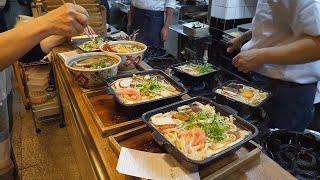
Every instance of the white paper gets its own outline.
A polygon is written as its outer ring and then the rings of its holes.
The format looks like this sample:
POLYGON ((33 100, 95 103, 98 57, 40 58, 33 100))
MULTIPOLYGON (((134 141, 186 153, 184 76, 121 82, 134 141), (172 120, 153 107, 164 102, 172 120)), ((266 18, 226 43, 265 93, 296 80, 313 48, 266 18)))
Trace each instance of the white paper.
POLYGON ((123 147, 122 146, 117 166, 117 171, 120 173, 132 176, 149 179, 162 180, 199 180, 200 178, 198 172, 194 173, 191 173, 183 168, 171 155, 162 153, 152 153, 130 149, 123 147))

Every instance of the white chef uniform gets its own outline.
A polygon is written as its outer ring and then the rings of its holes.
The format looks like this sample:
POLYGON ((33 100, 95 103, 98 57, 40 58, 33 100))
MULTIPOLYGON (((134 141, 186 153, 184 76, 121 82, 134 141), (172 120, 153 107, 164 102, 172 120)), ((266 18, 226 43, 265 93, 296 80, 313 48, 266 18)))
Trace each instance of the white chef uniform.
MULTIPOLYGON (((252 39, 242 47, 242 51, 258 48, 271 47, 287 44, 297 40, 303 35, 320 36, 320 0, 259 0, 257 5, 256 14, 253 21, 253 26, 252 39)), ((255 72, 262 74, 262 75, 276 79, 303 84, 313 83, 319 81, 320 81, 320 60, 312 62, 296 65, 283 65, 265 64, 255 72)), ((316 95, 315 102, 316 103, 320 102, 320 83, 318 83, 318 91, 316 95)))
POLYGON ((141 9, 149 10, 154 11, 164 11, 165 7, 171 8, 175 9, 176 4, 176 0, 132 0, 131 3, 134 7, 141 9))

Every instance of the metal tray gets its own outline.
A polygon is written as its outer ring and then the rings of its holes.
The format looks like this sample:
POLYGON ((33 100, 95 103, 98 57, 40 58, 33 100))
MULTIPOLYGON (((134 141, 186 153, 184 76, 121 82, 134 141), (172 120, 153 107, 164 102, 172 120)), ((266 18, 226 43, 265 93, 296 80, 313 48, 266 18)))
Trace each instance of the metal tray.
POLYGON ((177 101, 181 100, 182 96, 187 93, 186 89, 182 84, 177 82, 163 72, 164 71, 153 69, 155 70, 141 71, 143 72, 125 74, 113 77, 107 79, 108 86, 106 87, 106 91, 109 93, 114 95, 117 102, 119 106, 124 112, 125 113, 131 117, 135 117, 139 116, 145 112, 152 109, 177 101), (138 103, 134 104, 127 104, 123 103, 117 95, 114 90, 111 86, 112 83, 117 80, 122 78, 131 77, 133 74, 138 75, 145 75, 149 74, 154 75, 160 75, 164 77, 168 82, 180 91, 180 93, 176 95, 148 101, 138 103))
POLYGON ((197 80, 205 78, 221 70, 219 69, 221 68, 219 68, 215 66, 213 66, 214 70, 210 72, 205 73, 200 75, 193 75, 187 72, 181 70, 177 67, 187 64, 191 64, 193 62, 184 62, 176 64, 175 64, 171 66, 174 71, 175 71, 175 75, 181 79, 184 80, 187 78, 188 79, 197 79, 197 80))
POLYGON ((224 83, 220 86, 219 86, 212 90, 215 95, 215 98, 217 102, 221 104, 226 105, 240 112, 240 114, 245 115, 250 115, 256 108, 260 107, 267 101, 271 98, 271 92, 265 90, 257 87, 253 85, 235 80, 231 80, 224 83), (230 84, 233 83, 242 84, 247 86, 252 87, 261 91, 267 92, 268 94, 267 98, 260 103, 260 104, 256 106, 252 106, 248 104, 241 102, 226 96, 216 93, 216 90, 228 85, 230 84))
POLYGON ((182 101, 166 106, 150 111, 142 115, 142 119, 148 126, 153 132, 153 136, 157 143, 165 148, 165 150, 176 158, 178 162, 179 162, 188 170, 193 172, 198 171, 207 166, 214 161, 225 156, 234 152, 241 148, 241 146, 258 135, 258 131, 257 127, 256 127, 230 111, 224 107, 214 102, 209 99, 202 97, 196 97, 186 100, 182 101), (150 121, 151 116, 155 115, 155 114, 168 112, 176 109, 181 106, 190 104, 196 101, 206 104, 210 104, 215 106, 216 110, 222 114, 227 116, 232 114, 236 118, 234 122, 237 126, 241 128, 252 132, 252 134, 248 135, 241 141, 216 154, 214 154, 210 157, 204 160, 198 161, 190 159, 181 152, 164 137, 149 121, 150 121))

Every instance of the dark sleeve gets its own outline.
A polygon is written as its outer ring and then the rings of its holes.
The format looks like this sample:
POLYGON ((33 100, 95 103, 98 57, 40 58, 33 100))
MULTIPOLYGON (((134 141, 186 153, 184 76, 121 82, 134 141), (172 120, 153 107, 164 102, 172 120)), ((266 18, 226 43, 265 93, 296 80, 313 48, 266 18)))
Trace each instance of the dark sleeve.
POLYGON ((27 63, 35 61, 39 61, 40 60, 45 56, 47 55, 42 51, 40 44, 39 44, 36 46, 27 53, 24 56, 20 58, 19 62, 27 63))

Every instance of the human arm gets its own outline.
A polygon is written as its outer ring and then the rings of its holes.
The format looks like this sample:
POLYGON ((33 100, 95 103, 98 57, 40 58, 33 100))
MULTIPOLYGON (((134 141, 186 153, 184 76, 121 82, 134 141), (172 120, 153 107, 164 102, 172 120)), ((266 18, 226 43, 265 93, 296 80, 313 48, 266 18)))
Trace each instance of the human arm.
POLYGON ((320 36, 317 37, 305 35, 304 37, 298 40, 288 44, 284 45, 265 48, 259 49, 254 49, 242 52, 237 55, 233 60, 233 65, 239 69, 237 70, 244 72, 248 72, 256 69, 260 66, 264 64, 277 64, 284 65, 301 64, 306 63, 320 59, 320 36))
POLYGON ((234 38, 228 42, 229 47, 227 48, 227 52, 230 53, 236 50, 242 49, 241 48, 241 47, 245 42, 250 40, 252 37, 252 30, 249 30, 247 31, 239 37, 235 38, 234 38))
POLYGON ((161 37, 163 41, 169 40, 168 39, 168 37, 169 27, 171 23, 175 7, 176 3, 176 1, 174 0, 166 0, 165 5, 165 18, 164 25, 161 30, 161 37))
POLYGON ((21 57, 47 37, 54 35, 70 36, 75 35, 81 33, 86 25, 88 18, 88 14, 86 10, 79 6, 76 6, 72 4, 67 4, 45 15, 35 19, 31 20, 27 23, 24 24, 6 32, 0 34, 0 47, 1 51, 0 56, 0 71, 4 69, 15 61, 21 57))
POLYGON ((171 23, 174 10, 174 9, 167 7, 165 10, 165 19, 164 26, 162 28, 161 32, 161 36, 163 41, 167 41, 168 39, 168 35, 169 27, 171 23))

